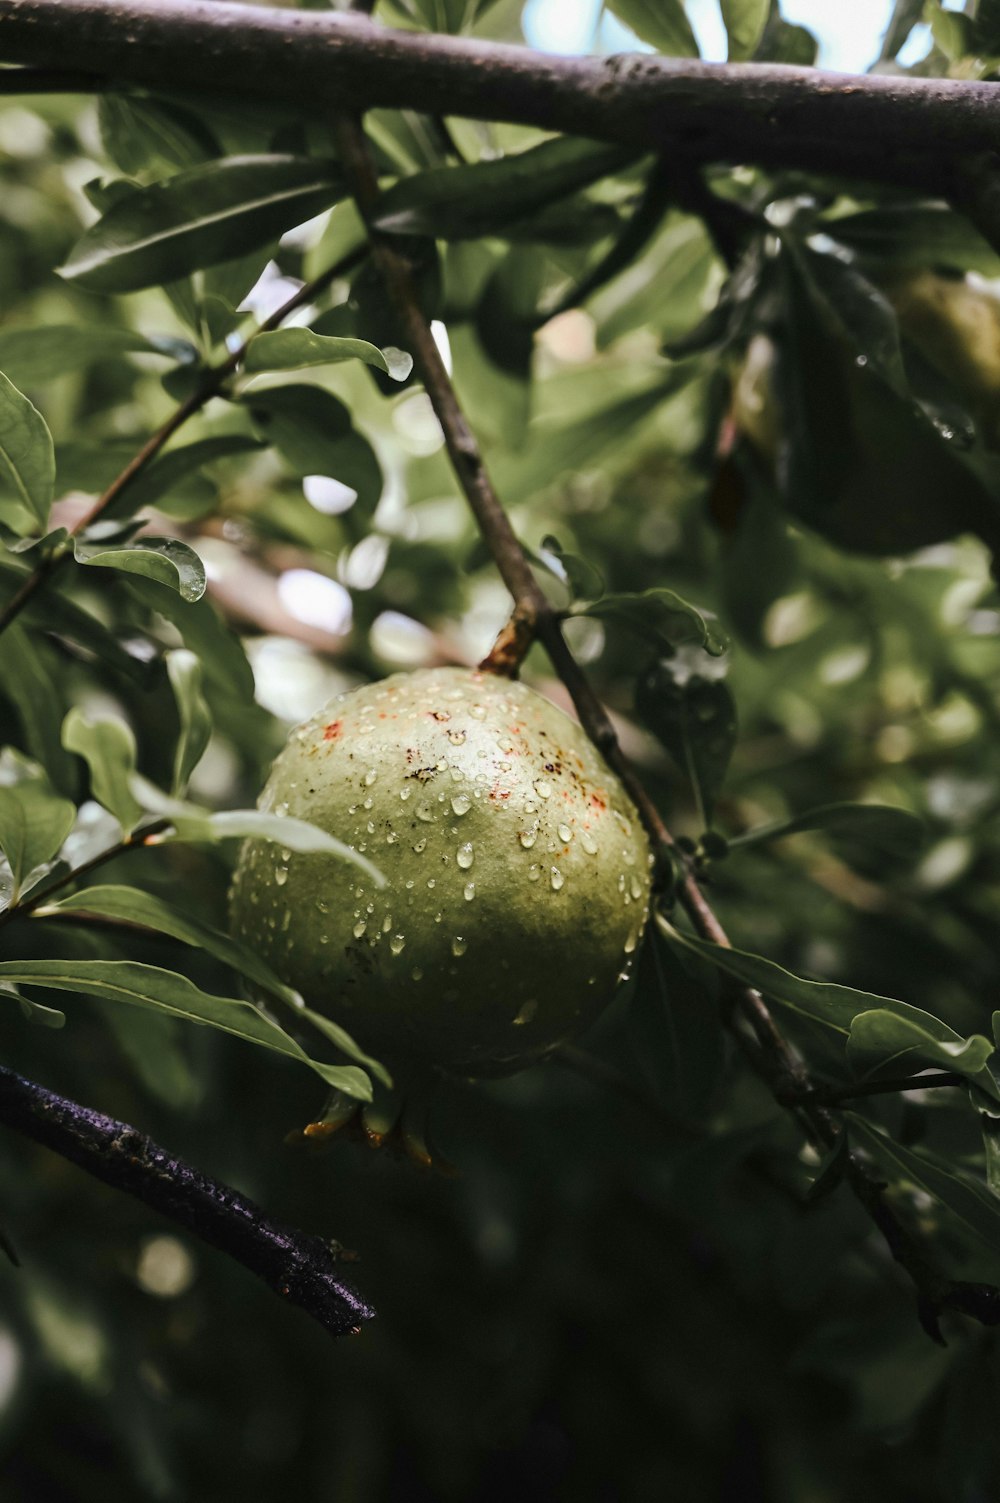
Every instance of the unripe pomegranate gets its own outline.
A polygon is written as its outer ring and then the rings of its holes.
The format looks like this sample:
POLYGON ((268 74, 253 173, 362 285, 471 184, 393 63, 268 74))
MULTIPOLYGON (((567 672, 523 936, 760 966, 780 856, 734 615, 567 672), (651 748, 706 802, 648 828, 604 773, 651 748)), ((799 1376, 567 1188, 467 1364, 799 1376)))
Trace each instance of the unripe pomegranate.
POLYGON ((260 798, 261 808, 309 820, 365 854, 386 876, 382 889, 352 864, 249 840, 242 851, 232 893, 232 925, 312 1007, 347 1027, 364 1046, 389 1060, 417 1060, 467 1074, 501 1074, 521 1068, 591 1023, 606 1005, 630 963, 647 917, 652 857, 637 815, 623 788, 576 723, 545 698, 519 682, 457 667, 403 673, 340 696, 292 732, 260 798))

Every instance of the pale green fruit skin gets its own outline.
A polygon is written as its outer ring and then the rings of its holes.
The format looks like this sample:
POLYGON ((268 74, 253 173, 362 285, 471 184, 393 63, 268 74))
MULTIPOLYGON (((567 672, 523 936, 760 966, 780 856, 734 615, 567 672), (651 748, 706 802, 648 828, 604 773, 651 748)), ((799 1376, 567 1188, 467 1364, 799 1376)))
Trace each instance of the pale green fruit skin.
POLYGON ((628 967, 648 914, 651 860, 647 839, 627 794, 578 726, 552 703, 519 682, 457 667, 402 673, 338 697, 292 732, 261 795, 260 808, 311 821, 366 855, 388 879, 381 891, 358 867, 329 857, 291 854, 272 843, 248 841, 242 850, 231 899, 233 929, 315 1008, 348 1028, 363 1045, 389 1059, 418 1060, 469 1074, 500 1074, 522 1067, 591 1023, 607 1004, 628 967))

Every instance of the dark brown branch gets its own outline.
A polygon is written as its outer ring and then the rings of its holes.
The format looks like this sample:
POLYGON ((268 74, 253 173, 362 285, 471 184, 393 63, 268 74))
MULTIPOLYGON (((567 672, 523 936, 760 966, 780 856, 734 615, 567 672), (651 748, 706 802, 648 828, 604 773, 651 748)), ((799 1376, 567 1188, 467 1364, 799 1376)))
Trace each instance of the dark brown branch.
POLYGON ((1000 124, 994 84, 875 75, 857 77, 776 65, 722 64, 647 56, 596 58, 541 55, 519 47, 464 38, 397 32, 375 26, 366 16, 272 9, 201 0, 0 0, 0 61, 91 72, 109 86, 233 94, 313 113, 329 109, 331 99, 347 110, 385 107, 530 125, 670 153, 694 162, 742 162, 852 175, 942 192, 947 182, 947 164, 960 154, 1000 150, 1000 124))
POLYGON ((0 1122, 71 1161, 105 1183, 136 1198, 243 1265, 289 1303, 297 1305, 335 1337, 357 1332, 375 1313, 342 1276, 333 1249, 323 1238, 285 1227, 269 1219, 253 1201, 168 1152, 134 1127, 84 1107, 0 1066, 0 1122))
MULTIPOLYGON (((179 429, 221 391, 226 381, 242 363, 250 340, 258 334, 276 329, 296 310, 320 294, 335 280, 356 266, 367 255, 364 248, 350 252, 310 282, 306 283, 261 323, 258 329, 223 361, 208 370, 197 389, 179 405, 112 482, 90 510, 81 517, 70 531, 71 538, 79 535, 110 510, 130 484, 147 468, 179 429)), ((72 557, 72 545, 68 543, 45 556, 0 610, 0 634, 12 623, 57 570, 72 557)))

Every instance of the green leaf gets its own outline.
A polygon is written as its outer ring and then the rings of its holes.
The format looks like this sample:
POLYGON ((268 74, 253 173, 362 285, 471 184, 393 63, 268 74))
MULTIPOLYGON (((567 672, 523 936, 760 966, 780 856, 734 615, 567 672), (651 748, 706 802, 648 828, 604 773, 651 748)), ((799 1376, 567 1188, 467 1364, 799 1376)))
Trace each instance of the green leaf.
POLYGON ((497 160, 456 167, 434 168, 399 181, 379 198, 375 213, 375 226, 386 233, 431 236, 441 239, 462 239, 496 235, 507 237, 516 223, 550 206, 553 201, 621 169, 638 156, 634 150, 563 137, 497 160))
POLYGON ((713 656, 721 656, 729 645, 724 634, 706 620, 705 616, 674 591, 660 586, 640 593, 626 592, 606 594, 601 599, 576 608, 574 613, 604 619, 612 619, 661 650, 669 651, 678 646, 692 644, 702 647, 713 656))
POLYGON ((189 364, 196 358, 196 350, 187 341, 169 337, 147 337, 132 330, 108 325, 52 324, 38 327, 18 327, 0 331, 0 368, 19 386, 32 386, 103 360, 116 359, 128 353, 152 354, 189 364))
POLYGON ((683 0, 607 0, 608 9, 630 28, 638 38, 661 52, 674 56, 699 57, 699 48, 685 11, 683 0))
POLYGON ((197 116, 171 102, 106 93, 98 100, 98 123, 105 152, 120 171, 132 178, 143 173, 164 169, 184 169, 201 160, 219 155, 221 149, 212 134, 197 116))
POLYGON ((117 569, 149 578, 174 589, 184 601, 197 602, 205 592, 206 582, 204 567, 198 555, 186 544, 174 538, 145 536, 133 538, 126 546, 90 542, 81 537, 74 540, 74 553, 77 562, 84 565, 117 569))
POLYGON ((248 837, 272 841, 298 853, 331 855, 356 865, 370 877, 378 888, 384 887, 386 879, 377 867, 354 849, 314 825, 290 816, 281 816, 254 809, 223 811, 210 814, 198 810, 172 818, 178 839, 214 842, 226 839, 248 837))
POLYGON ((16 621, 5 629, 0 657, 0 685, 21 724, 24 745, 32 757, 42 765, 55 787, 65 794, 74 787, 75 769, 61 742, 59 722, 65 700, 61 685, 52 671, 50 652, 35 630, 29 630, 24 622, 16 621))
POLYGON ((883 1010, 925 1029, 931 1037, 961 1042, 961 1037, 934 1016, 904 1002, 832 983, 809 981, 758 955, 712 944, 676 929, 659 914, 655 923, 671 943, 708 961, 725 974, 744 985, 754 988, 780 1006, 846 1039, 850 1035, 852 1022, 859 1014, 874 1010, 883 1010))
POLYGON ((936 1200, 976 1239, 982 1241, 995 1255, 1000 1247, 1000 1200, 984 1184, 972 1179, 950 1165, 946 1166, 923 1151, 905 1147, 888 1137, 856 1113, 848 1112, 846 1116, 852 1139, 866 1149, 893 1180, 906 1182, 924 1191, 936 1200))
POLYGON ((725 681, 691 672, 688 663, 668 658, 659 661, 639 677, 636 687, 636 708, 643 722, 653 732, 690 783, 704 829, 710 825, 715 799, 725 777, 737 737, 736 705, 725 681))
MULTIPOLYGON (((34 406, 5 375, 0 374, 0 481, 11 487, 18 503, 43 529, 46 525, 53 494, 55 475, 54 449, 51 435, 44 419, 34 406)), ((7 516, 4 498, 0 494, 0 517, 22 532, 16 511, 7 516)))
POLYGON ((926 831, 922 820, 910 811, 896 806, 846 802, 819 806, 785 820, 758 827, 730 840, 730 848, 754 846, 808 830, 827 830, 845 834, 901 856, 913 856, 924 843, 926 831))
POLYGON ((353 428, 350 412, 342 402, 321 388, 303 384, 292 384, 264 391, 248 393, 244 400, 261 435, 273 444, 295 473, 302 476, 314 474, 331 476, 356 490, 362 510, 372 511, 382 494, 383 478, 378 460, 368 440, 353 428))
POLYGON ((167 670, 177 705, 180 722, 180 733, 175 753, 171 792, 178 797, 185 791, 192 771, 200 760, 208 744, 212 729, 212 718, 202 693, 202 668, 198 656, 186 649, 178 649, 166 655, 167 670))
POLYGON ((341 172, 337 164, 286 155, 228 157, 178 174, 165 182, 131 192, 114 205, 78 242, 61 274, 94 292, 125 292, 174 281, 197 270, 239 257, 328 208, 343 192, 341 172))
POLYGON ((628 1018, 629 1041, 643 1073, 658 1092, 668 1113, 684 1118, 696 1116, 705 1109, 718 1085, 726 1057, 721 1020, 716 1002, 655 928, 649 927, 642 946, 628 1018))
POLYGON ((136 767, 136 743, 131 728, 119 720, 106 718, 89 721, 78 706, 70 710, 63 723, 62 742, 66 749, 82 757, 89 766, 92 796, 117 819, 126 831, 130 830, 142 816, 143 810, 131 792, 129 780, 136 767))
POLYGON ((130 514, 142 507, 156 505, 175 488, 206 465, 223 458, 259 451, 264 445, 249 434, 223 434, 202 439, 169 451, 137 476, 121 493, 120 504, 116 503, 103 512, 104 517, 116 517, 130 514))
POLYGON ((395 380, 405 381, 413 368, 412 356, 392 347, 381 349, 365 340, 320 335, 303 326, 260 333, 251 340, 244 363, 246 373, 291 369, 360 360, 381 370, 395 380))
POLYGON ((853 1019, 847 1045, 848 1059, 859 1076, 865 1079, 885 1073, 905 1073, 914 1069, 935 1066, 963 1075, 995 1101, 1000 1102, 1000 1088, 986 1064, 994 1052, 994 1043, 979 1034, 964 1038, 944 1023, 928 1014, 919 1020, 911 1016, 900 1016, 883 1008, 860 1013, 853 1019))
POLYGON ((810 282, 812 294, 821 304, 826 317, 850 344, 866 367, 900 395, 908 396, 909 388, 902 355, 898 316, 886 296, 854 266, 832 253, 821 254, 799 246, 793 246, 792 255, 801 261, 802 273, 810 282))
POLYGON ((993 278, 1000 274, 1000 256, 964 216, 941 204, 890 204, 847 215, 822 224, 826 232, 862 257, 883 262, 895 268, 923 268, 942 265, 962 271, 975 270, 993 278))
POLYGON ((62 1028, 66 1021, 64 1013, 60 1010, 45 1006, 23 996, 13 983, 4 982, 0 984, 0 996, 8 998, 17 1002, 25 1018, 35 1024, 55 1029, 62 1028))
POLYGON ((244 1000, 205 993, 185 976, 159 968, 127 960, 68 960, 0 961, 0 981, 65 991, 80 992, 108 1001, 160 1010, 173 1016, 208 1025, 309 1065, 326 1083, 362 1100, 371 1100, 371 1087, 367 1075, 356 1067, 335 1067, 313 1059, 281 1027, 244 1000))
POLYGON ((741 61, 752 57, 763 34, 770 12, 770 0, 720 0, 720 7, 728 38, 728 61, 741 61))
POLYGON ((346 1055, 369 1070, 389 1087, 393 1082, 382 1065, 363 1051, 344 1029, 306 1008, 299 993, 281 981, 266 963, 248 947, 201 920, 179 910, 153 894, 125 886, 108 884, 84 889, 54 903, 36 908, 33 916, 39 919, 77 914, 94 915, 125 924, 143 925, 208 953, 293 1009, 299 1017, 313 1023, 346 1055))
MULTIPOLYGON (((587 560, 565 551, 556 537, 549 535, 542 540, 542 550, 554 556, 562 573, 556 577, 563 577, 571 591, 574 599, 595 600, 604 594, 604 580, 599 570, 587 560)), ((541 562, 550 568, 543 557, 541 562)))
POLYGON ((56 795, 43 776, 27 776, 14 784, 0 784, 0 846, 11 868, 13 879, 13 888, 10 901, 15 902, 24 883, 38 867, 43 866, 57 853, 73 825, 77 813, 73 803, 56 795))

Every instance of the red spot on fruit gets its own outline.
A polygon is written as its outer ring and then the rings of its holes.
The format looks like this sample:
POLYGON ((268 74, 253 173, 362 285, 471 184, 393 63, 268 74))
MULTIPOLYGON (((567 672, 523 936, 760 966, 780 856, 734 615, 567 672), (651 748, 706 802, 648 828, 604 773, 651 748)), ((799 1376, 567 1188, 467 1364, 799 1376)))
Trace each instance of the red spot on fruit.
POLYGON ((606 801, 596 793, 590 795, 590 803, 600 812, 604 812, 607 807, 606 801))
POLYGON ((337 720, 327 725, 323 733, 323 739, 327 741, 335 741, 340 736, 342 727, 342 720, 337 720))

